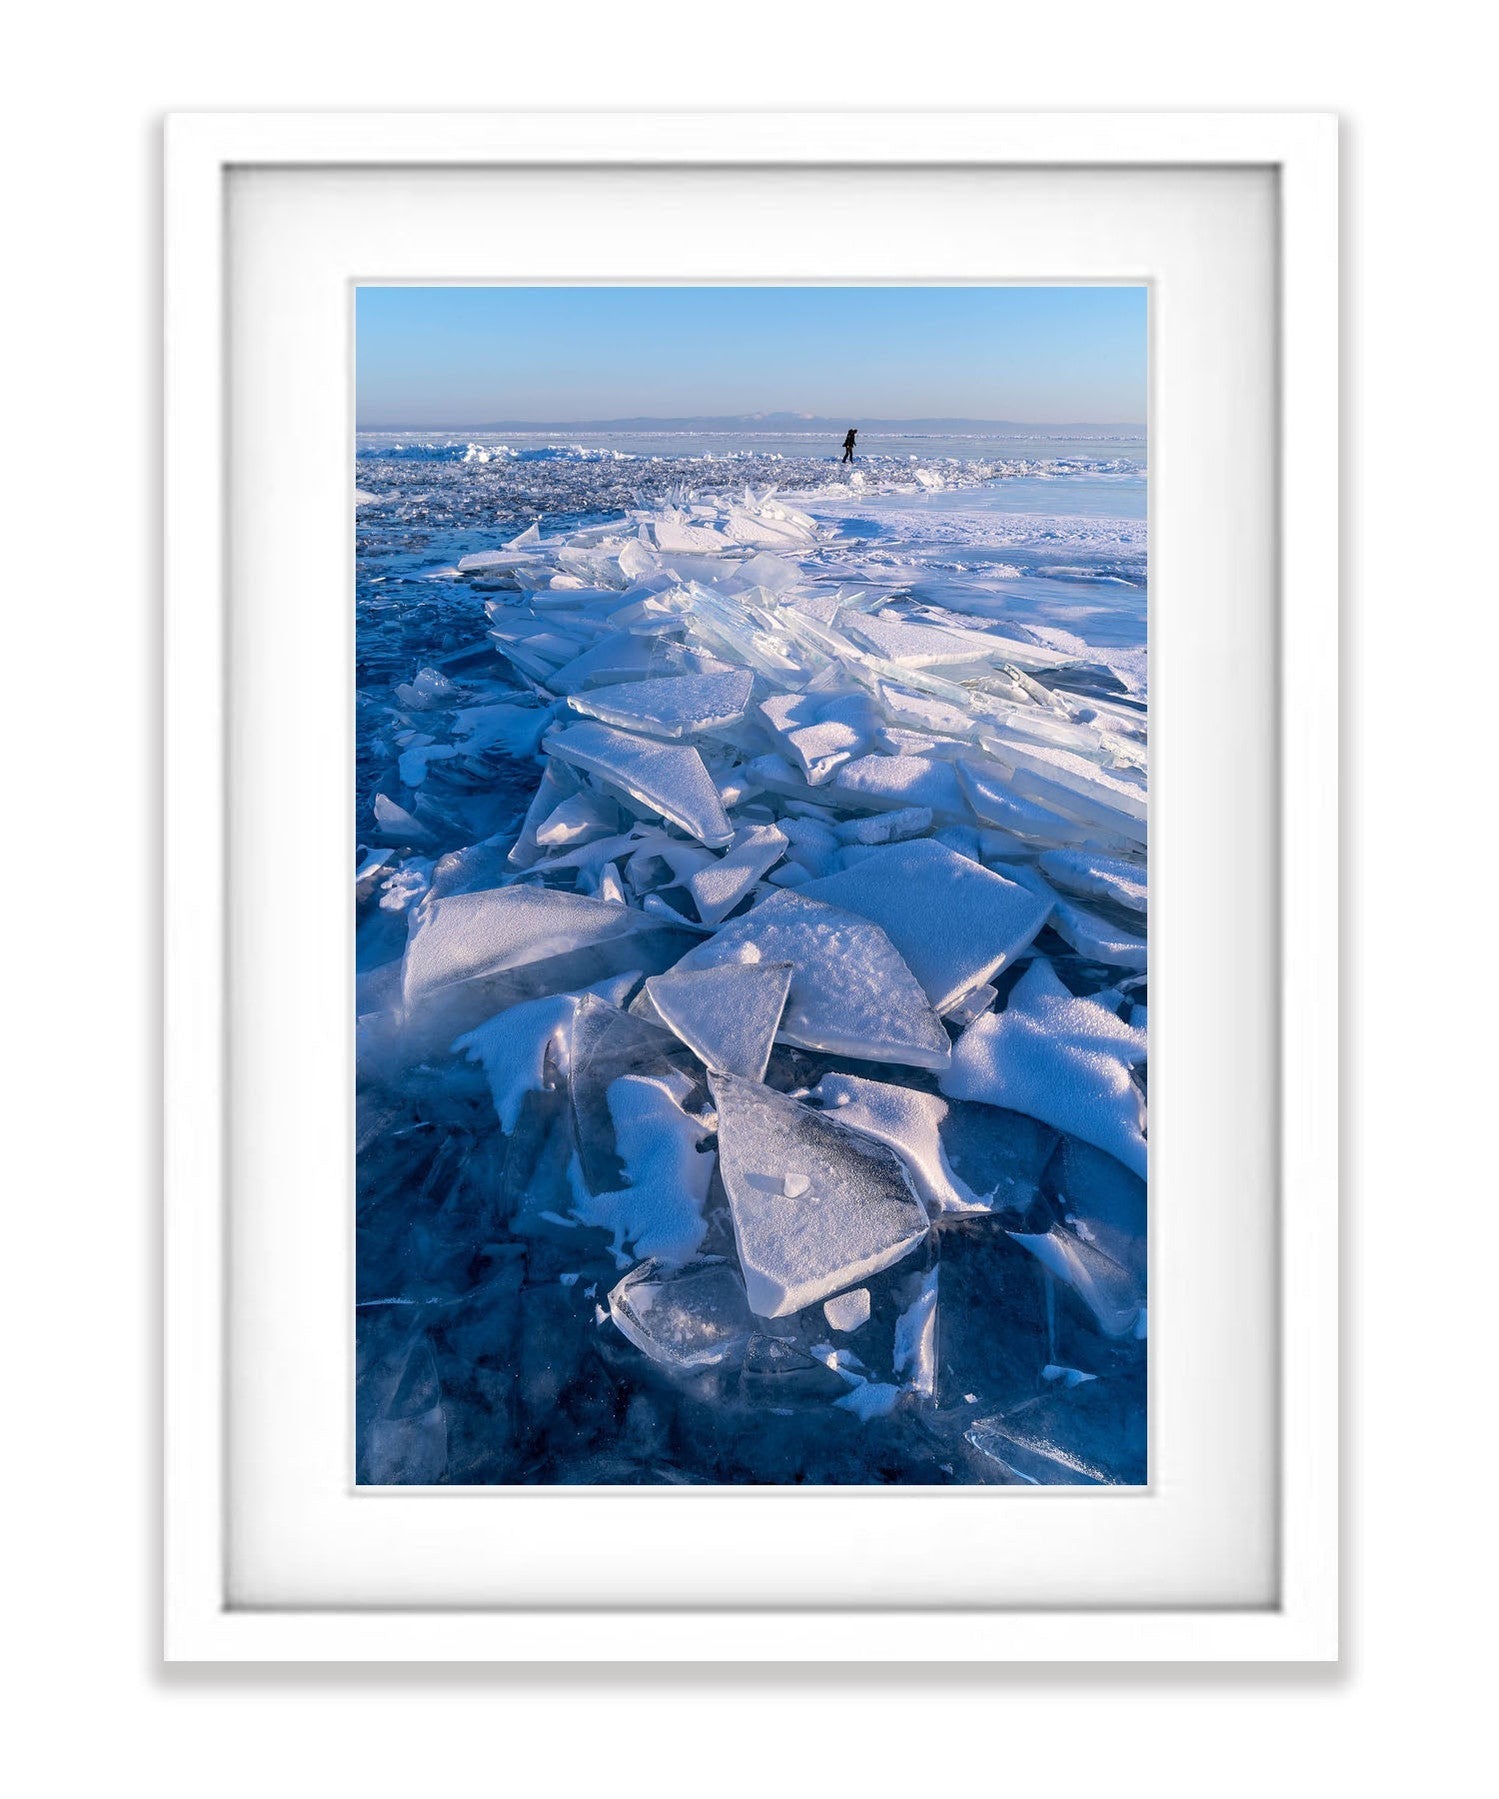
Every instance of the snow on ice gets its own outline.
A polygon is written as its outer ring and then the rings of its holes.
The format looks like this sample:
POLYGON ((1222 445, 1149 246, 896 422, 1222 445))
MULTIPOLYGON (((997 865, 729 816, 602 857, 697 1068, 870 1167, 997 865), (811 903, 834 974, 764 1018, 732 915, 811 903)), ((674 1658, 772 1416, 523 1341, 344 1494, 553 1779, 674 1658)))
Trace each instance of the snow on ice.
POLYGON ((1144 1475, 1147 735, 1143 683, 1143 522, 1065 515, 1065 482, 1126 480, 1134 465, 867 461, 848 482, 810 463, 698 458, 674 485, 631 454, 399 441, 362 456, 359 783, 359 1479, 382 1482, 691 1481, 1141 1482, 1144 1475), (1053 483, 1049 512, 1005 512, 985 500, 1009 479, 1053 483))

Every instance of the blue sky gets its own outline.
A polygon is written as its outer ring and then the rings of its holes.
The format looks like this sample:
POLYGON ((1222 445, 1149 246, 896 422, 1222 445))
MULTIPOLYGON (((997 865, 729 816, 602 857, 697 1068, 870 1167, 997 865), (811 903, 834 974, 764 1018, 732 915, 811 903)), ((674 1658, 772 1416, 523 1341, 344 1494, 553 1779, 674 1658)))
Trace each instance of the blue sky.
POLYGON ((1142 287, 557 287, 360 287, 357 292, 356 409, 360 428, 471 427, 498 420, 571 420, 776 412, 871 418, 960 417, 1047 423, 1144 423, 1146 399, 1146 290, 1142 287))

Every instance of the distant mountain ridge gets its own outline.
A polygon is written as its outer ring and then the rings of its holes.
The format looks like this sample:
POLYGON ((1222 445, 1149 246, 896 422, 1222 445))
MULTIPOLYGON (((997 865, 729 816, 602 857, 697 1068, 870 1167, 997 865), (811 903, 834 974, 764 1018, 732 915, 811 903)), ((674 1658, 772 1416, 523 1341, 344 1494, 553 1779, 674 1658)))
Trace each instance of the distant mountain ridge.
POLYGON ((662 430, 837 433, 841 436, 851 423, 862 432, 935 430, 997 432, 1037 435, 1074 435, 1094 432, 1145 436, 1145 425, 1132 422, 1080 422, 1040 423, 1026 421, 947 418, 852 418, 774 412, 731 415, 555 420, 502 420, 468 424, 423 424, 359 425, 362 431, 469 431, 485 433, 512 431, 530 434, 572 430, 612 431, 616 432, 662 430))

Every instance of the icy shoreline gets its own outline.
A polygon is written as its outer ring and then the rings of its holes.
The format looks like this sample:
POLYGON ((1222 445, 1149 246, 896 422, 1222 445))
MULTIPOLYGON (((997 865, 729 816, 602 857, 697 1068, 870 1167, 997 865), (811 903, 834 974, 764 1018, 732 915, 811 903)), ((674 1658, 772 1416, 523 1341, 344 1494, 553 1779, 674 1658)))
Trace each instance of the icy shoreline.
POLYGON ((1143 522, 1025 519, 914 531, 900 504, 933 484, 888 482, 879 496, 843 486, 820 510, 770 487, 696 489, 575 529, 529 530, 427 572, 487 626, 396 687, 371 738, 372 804, 360 819, 360 1479, 368 1481, 694 1480, 1143 1481, 1146 728, 1143 672, 1143 522), (1034 574, 986 554, 1012 541, 1034 574))

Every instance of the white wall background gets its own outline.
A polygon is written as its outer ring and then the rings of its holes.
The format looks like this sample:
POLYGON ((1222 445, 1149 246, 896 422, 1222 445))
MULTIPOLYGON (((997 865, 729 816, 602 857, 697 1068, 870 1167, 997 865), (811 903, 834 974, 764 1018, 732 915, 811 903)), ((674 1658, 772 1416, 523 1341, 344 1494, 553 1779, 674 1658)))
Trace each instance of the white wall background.
POLYGON ((1077 0, 1063 8, 955 0, 941 8, 653 3, 535 7, 288 4, 209 8, 149 1, 29 13, 11 31, 4 133, 10 202, 0 418, 8 654, 1 665, 6 851, 4 1316, 10 1747, 34 1759, 17 1791, 69 1795, 136 1786, 155 1793, 767 1791, 784 1781, 816 1794, 1086 1788, 1157 1795, 1448 1785, 1482 1767, 1492 1617, 1493 1267, 1495 1060, 1491 1018, 1494 800, 1491 760, 1495 539, 1492 197, 1484 181, 1493 56, 1479 45, 1479 11, 1441 0, 1402 15, 1311 0, 1227 10, 1169 0, 1077 0), (156 1648, 154 1044, 159 114, 181 107, 481 107, 503 105, 1338 109, 1346 122, 1348 998, 1346 1663, 1337 1671, 793 1671, 735 1685, 690 1664, 676 1674, 161 1670, 156 1648))

